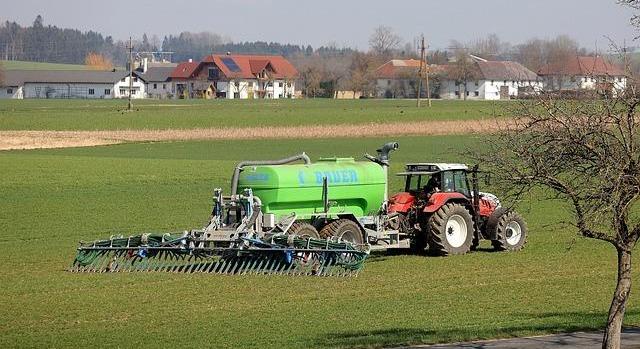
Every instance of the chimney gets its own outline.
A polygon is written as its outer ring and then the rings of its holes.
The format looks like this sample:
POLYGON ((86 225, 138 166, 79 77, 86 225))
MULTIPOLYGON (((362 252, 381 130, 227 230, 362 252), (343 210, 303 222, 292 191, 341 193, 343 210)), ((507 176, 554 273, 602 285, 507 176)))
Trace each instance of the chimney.
POLYGON ((193 62, 193 59, 189 58, 191 59, 188 59, 188 62, 191 63, 193 62))
POLYGON ((231 53, 232 52, 228 51, 226 53, 227 56, 231 55, 231 53))
POLYGON ((144 59, 143 57, 142 67, 143 73, 146 73, 148 69, 148 59, 146 56, 144 59))

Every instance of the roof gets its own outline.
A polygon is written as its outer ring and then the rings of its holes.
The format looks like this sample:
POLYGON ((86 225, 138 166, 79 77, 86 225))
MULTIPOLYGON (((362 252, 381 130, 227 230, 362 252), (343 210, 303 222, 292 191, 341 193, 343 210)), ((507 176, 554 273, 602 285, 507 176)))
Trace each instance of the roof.
POLYGON ((411 59, 407 60, 397 59, 392 59, 376 69, 375 73, 376 77, 384 79, 392 79, 404 74, 416 74, 420 67, 420 60, 411 59))
POLYGON ((215 54, 204 57, 203 62, 213 62, 223 73, 227 78, 241 78, 252 79, 265 68, 269 67, 272 71, 272 77, 277 79, 290 78, 295 78, 299 75, 297 69, 286 59, 282 56, 272 55, 274 56, 260 55, 217 55, 215 54))
POLYGON ((485 80, 505 80, 524 81, 537 80, 538 78, 537 74, 517 62, 509 61, 480 61, 476 63, 480 72, 481 77, 485 80))
MULTIPOLYGON (((519 63, 510 61, 480 61, 474 60, 473 73, 478 79, 491 80, 537 80, 538 76, 532 71, 528 69, 519 63)), ((376 71, 376 77, 384 79, 392 79, 400 77, 404 74, 414 74, 418 72, 420 65, 420 61, 412 59, 408 60, 401 60, 395 59, 389 61, 381 66, 376 71)), ((430 72, 437 74, 454 74, 455 64, 449 64, 447 65, 429 65, 428 68, 430 72)))
POLYGON ((548 64, 539 69, 538 74, 541 75, 560 75, 583 76, 588 76, 592 75, 599 76, 621 76, 625 75, 624 70, 620 67, 606 60, 601 56, 573 56, 562 62, 548 64))
POLYGON ((138 73, 139 77, 146 82, 165 82, 169 80, 173 71, 176 69, 176 66, 150 66, 145 73, 138 73))
POLYGON ((456 170, 468 170, 468 166, 464 164, 456 163, 410 163, 405 166, 405 172, 396 173, 398 176, 417 175, 430 175, 441 171, 456 170))
POLYGON ((5 86, 20 86, 27 82, 34 83, 99 83, 112 84, 124 77, 126 73, 122 71, 103 71, 81 70, 9 70, 4 72, 4 81, 1 83, 5 86))
POLYGON ((196 71, 200 64, 199 62, 184 62, 178 64, 173 70, 170 74, 170 78, 175 79, 187 79, 191 77, 196 71))

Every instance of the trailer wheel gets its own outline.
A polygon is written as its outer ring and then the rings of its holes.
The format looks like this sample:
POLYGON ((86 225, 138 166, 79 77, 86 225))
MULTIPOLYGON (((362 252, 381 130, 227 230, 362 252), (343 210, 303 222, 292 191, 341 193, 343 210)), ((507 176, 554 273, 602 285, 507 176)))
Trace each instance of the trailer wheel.
POLYGON ((495 249, 499 251, 517 251, 523 248, 527 241, 527 227, 523 218, 516 211, 507 211, 499 217, 494 228, 496 232, 496 240, 492 240, 492 244, 495 249))
POLYGON ((443 206, 437 211, 432 214, 428 221, 428 232, 429 252, 443 256, 448 255, 463 254, 467 253, 470 249, 474 233, 474 229, 472 216, 464 206, 454 203, 450 203, 443 206))
POLYGON ((301 237, 310 238, 315 238, 319 240, 320 236, 316 228, 312 225, 308 223, 293 223, 290 228, 287 232, 288 234, 297 235, 301 237))
POLYGON ((364 242, 362 232, 359 226, 354 222, 350 220, 346 219, 339 219, 330 223, 321 229, 319 233, 321 238, 339 237, 340 239, 356 244, 363 244, 364 242))

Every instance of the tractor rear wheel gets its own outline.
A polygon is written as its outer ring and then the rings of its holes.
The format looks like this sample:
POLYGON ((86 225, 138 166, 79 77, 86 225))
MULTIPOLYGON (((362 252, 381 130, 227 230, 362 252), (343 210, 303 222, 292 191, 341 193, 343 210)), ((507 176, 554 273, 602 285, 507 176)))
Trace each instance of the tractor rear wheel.
POLYGON ((319 240, 320 236, 316 228, 312 225, 308 223, 293 223, 289 229, 287 234, 296 235, 306 238, 315 238, 319 240))
POLYGON ((362 232, 359 226, 354 222, 350 220, 346 219, 339 219, 332 222, 327 225, 320 230, 319 234, 321 238, 339 237, 342 240, 350 242, 356 244, 363 244, 364 242, 362 232))
POLYGON ((474 229, 472 216, 464 206, 454 203, 450 203, 443 206, 438 210, 432 214, 428 221, 428 236, 429 252, 443 256, 448 255, 463 254, 467 253, 470 249, 474 233, 474 229))
POLYGON ((527 227, 523 218, 516 211, 505 211, 498 219, 494 227, 496 234, 496 240, 492 240, 492 244, 495 249, 499 251, 517 251, 523 248, 527 241, 527 227))

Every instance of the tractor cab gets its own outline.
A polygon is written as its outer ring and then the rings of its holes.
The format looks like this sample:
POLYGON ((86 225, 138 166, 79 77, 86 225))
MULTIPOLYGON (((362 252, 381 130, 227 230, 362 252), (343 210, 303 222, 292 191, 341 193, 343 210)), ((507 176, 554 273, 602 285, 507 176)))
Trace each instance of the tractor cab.
POLYGON ((438 192, 449 193, 459 193, 467 197, 471 197, 471 189, 467 174, 470 170, 466 165, 462 164, 430 163, 415 163, 411 164, 407 164, 404 172, 398 173, 398 175, 406 177, 405 186, 404 191, 414 196, 429 196, 434 193, 438 192))

